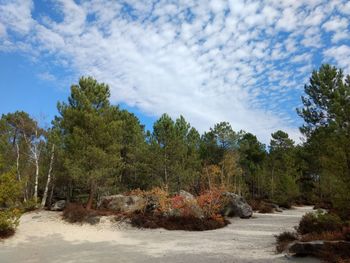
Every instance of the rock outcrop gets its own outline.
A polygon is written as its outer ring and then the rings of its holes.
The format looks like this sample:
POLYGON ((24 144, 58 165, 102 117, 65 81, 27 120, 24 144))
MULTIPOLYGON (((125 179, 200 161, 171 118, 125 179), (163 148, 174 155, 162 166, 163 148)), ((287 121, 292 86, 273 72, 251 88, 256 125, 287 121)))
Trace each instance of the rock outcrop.
POLYGON ((145 198, 139 196, 133 195, 128 196, 119 194, 118 195, 106 196, 101 198, 100 202, 98 204, 98 208, 101 209, 107 209, 120 212, 131 213, 136 211, 140 211, 144 209, 146 205, 146 201, 145 198))
POLYGON ((66 201, 64 200, 60 200, 56 202, 51 206, 50 210, 53 211, 60 211, 64 210, 64 209, 66 206, 66 201))
MULTIPOLYGON (((178 196, 182 197, 183 199, 187 204, 187 212, 192 216, 196 218, 204 218, 204 213, 201 207, 198 205, 197 200, 192 194, 183 190, 180 190, 178 194, 178 196)), ((165 213, 167 214, 165 215, 172 216, 180 216, 183 214, 182 213, 181 209, 171 209, 165 213)))
POLYGON ((226 192, 222 195, 226 200, 225 205, 221 211, 222 215, 229 217, 237 216, 241 218, 249 218, 252 216, 253 212, 252 208, 246 201, 243 197, 234 193, 226 192))

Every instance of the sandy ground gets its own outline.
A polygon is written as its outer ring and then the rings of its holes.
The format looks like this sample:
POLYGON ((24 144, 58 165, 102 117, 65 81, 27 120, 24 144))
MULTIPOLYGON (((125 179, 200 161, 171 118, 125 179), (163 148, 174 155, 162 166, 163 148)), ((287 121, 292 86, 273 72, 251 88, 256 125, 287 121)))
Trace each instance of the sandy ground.
POLYGON ((222 229, 201 232, 169 231, 161 229, 155 230, 139 230, 120 224, 111 222, 109 218, 104 218, 103 222, 97 226, 68 224, 60 220, 60 213, 44 211, 25 214, 21 219, 21 223, 15 236, 5 241, 0 242, 0 263, 21 263, 52 262, 57 263, 68 262, 97 262, 101 263, 108 262, 191 262, 199 263, 206 262, 228 262, 232 263, 241 262, 319 262, 310 258, 291 258, 274 252, 274 235, 286 230, 292 230, 303 214, 311 210, 311 207, 301 207, 274 214, 255 214, 253 219, 232 219, 231 224, 222 229))

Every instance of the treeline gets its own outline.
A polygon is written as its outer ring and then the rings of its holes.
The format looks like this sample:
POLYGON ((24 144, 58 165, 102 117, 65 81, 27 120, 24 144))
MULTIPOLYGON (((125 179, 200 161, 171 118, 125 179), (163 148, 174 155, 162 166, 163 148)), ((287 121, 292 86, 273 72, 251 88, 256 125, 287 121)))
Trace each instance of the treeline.
MULTIPOLYGON (((341 211, 345 211, 350 208, 350 76, 344 77, 342 71, 328 65, 323 65, 319 70, 313 72, 302 99, 304 106, 297 111, 306 123, 301 128, 306 140, 298 146, 284 131, 273 132, 270 144, 267 146, 258 141, 256 135, 243 131, 234 131, 229 123, 225 122, 218 123, 202 135, 181 116, 174 120, 165 113, 154 123, 153 131, 146 131, 135 115, 109 103, 110 91, 108 86, 89 77, 82 77, 77 85, 71 86, 71 93, 67 101, 58 103, 58 113, 49 129, 41 128, 36 120, 23 111, 2 115, 0 122, 0 172, 2 181, 7 180, 20 185, 20 191, 16 191, 16 200, 36 203, 45 206, 58 199, 85 202, 88 209, 102 196, 123 192, 138 188, 147 190, 157 186, 173 192, 183 189, 196 194, 211 188, 223 188, 251 199, 267 199, 284 206, 289 206, 293 203, 326 203, 341 211)), ((1 197, 1 191, 7 191, 0 186, 0 205, 6 208, 6 199, 1 197)))

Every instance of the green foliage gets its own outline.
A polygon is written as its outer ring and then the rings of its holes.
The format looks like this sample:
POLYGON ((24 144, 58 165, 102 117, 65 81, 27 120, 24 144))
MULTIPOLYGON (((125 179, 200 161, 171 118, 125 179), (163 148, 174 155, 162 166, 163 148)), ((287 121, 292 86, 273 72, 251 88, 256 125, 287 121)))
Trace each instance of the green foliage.
MULTIPOLYGON (((0 239, 8 237, 14 234, 16 228, 19 222, 20 215, 20 210, 16 208, 12 208, 17 204, 22 188, 21 183, 16 180, 15 172, 9 171, 4 173, 0 174, 0 231, 0 239)), ((0 164, 2 157, 0 154, 0 164)))
POLYGON ((154 171, 162 180, 164 185, 169 188, 170 191, 178 191, 181 189, 188 189, 190 184, 193 184, 199 173, 200 168, 199 153, 198 154, 200 136, 198 132, 181 116, 174 122, 167 114, 163 114, 154 124, 151 142, 151 150, 159 155, 152 161, 156 163, 154 171))
POLYGON ((344 76, 342 71, 329 65, 322 65, 319 70, 313 72, 308 85, 305 85, 305 96, 302 97, 303 107, 298 110, 299 115, 304 119, 305 123, 300 130, 307 136, 306 149, 311 158, 308 160, 310 173, 314 175, 317 195, 319 199, 327 199, 331 200, 335 208, 346 217, 350 216, 346 211, 350 211, 350 131, 349 127, 350 119, 350 103, 349 99, 350 93, 350 75, 344 76))
POLYGON ((13 171, 9 171, 2 174, 0 174, 0 206, 10 207, 15 205, 16 201, 18 201, 20 195, 22 190, 22 186, 21 183, 16 180, 16 177, 14 172, 13 171))
POLYGON ((249 192, 252 198, 259 197, 263 196, 265 192, 267 192, 266 188, 264 185, 265 178, 263 178, 263 168, 266 161, 267 154, 266 152, 265 145, 258 141, 257 137, 250 133, 240 132, 239 139, 239 144, 240 164, 242 168, 243 175, 249 188, 249 192))
POLYGON ((22 203, 21 208, 24 212, 29 212, 37 209, 38 207, 38 203, 35 199, 31 198, 32 199, 27 200, 22 203))
POLYGON ((110 93, 108 85, 100 84, 95 80, 89 77, 87 78, 82 77, 79 82, 79 85, 73 85, 71 89, 71 95, 68 99, 69 104, 63 103, 59 103, 58 108, 60 115, 55 121, 55 125, 61 132, 62 142, 62 146, 64 150, 64 164, 71 177, 78 182, 81 183, 90 190, 89 206, 91 206, 96 190, 97 185, 101 183, 106 177, 116 175, 121 170, 121 158, 120 154, 122 121, 120 117, 120 112, 118 108, 110 105, 109 100, 110 93))
POLYGON ((290 207, 292 201, 297 197, 299 193, 297 183, 296 183, 298 176, 297 166, 296 163, 294 142, 289 138, 288 134, 282 131, 278 131, 272 134, 272 139, 270 143, 270 152, 268 165, 269 175, 269 195, 271 199, 280 205, 286 207, 290 207))
POLYGON ((0 211, 0 239, 8 237, 14 234, 14 232, 19 223, 20 216, 21 214, 19 209, 7 209, 9 210, 4 210, 0 211))

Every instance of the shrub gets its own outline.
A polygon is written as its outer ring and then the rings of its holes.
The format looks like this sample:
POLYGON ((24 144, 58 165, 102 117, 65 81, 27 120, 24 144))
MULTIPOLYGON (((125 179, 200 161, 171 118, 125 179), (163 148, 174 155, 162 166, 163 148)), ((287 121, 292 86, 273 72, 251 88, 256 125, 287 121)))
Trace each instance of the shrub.
POLYGON ((260 209, 262 202, 261 200, 255 199, 249 199, 251 200, 247 200, 248 204, 251 206, 253 211, 257 211, 260 210, 260 209))
POLYGON ((22 189, 22 185, 16 178, 15 173, 12 169, 11 171, 4 173, 0 174, 0 205, 8 208, 11 207, 15 206, 15 205, 19 198, 21 194, 22 189))
POLYGON ((342 221, 337 215, 328 213, 324 213, 320 211, 315 212, 317 213, 308 213, 303 216, 301 220, 297 229, 298 233, 302 234, 302 235, 310 233, 317 233, 333 231, 340 231, 342 228, 342 221))
POLYGON ((86 222, 87 219, 92 213, 93 212, 86 209, 80 204, 71 203, 67 205, 67 206, 64 210, 62 215, 64 220, 71 223, 81 223, 86 222))
POLYGON ((319 240, 331 241, 340 240, 344 240, 344 236, 342 232, 340 231, 335 232, 327 231, 328 232, 316 233, 312 233, 306 234, 301 237, 301 241, 305 242, 319 240))
POLYGON ((30 199, 22 203, 21 207, 24 212, 29 212, 37 209, 38 208, 38 204, 34 199, 30 199))
POLYGON ((349 241, 350 241, 350 226, 346 225, 348 226, 343 226, 342 232, 344 239, 344 240, 349 241))
POLYGON ((261 204, 259 208, 259 213, 273 213, 274 211, 274 210, 273 206, 264 202, 261 202, 261 204))
POLYGON ((204 218, 202 219, 190 216, 186 217, 165 217, 161 215, 155 215, 138 213, 136 214, 130 215, 131 223, 133 226, 141 228, 163 228, 169 230, 175 230, 198 231, 202 231, 215 229, 224 227, 229 223, 227 220, 221 219, 219 220, 211 218, 204 218))
POLYGON ((331 207, 333 207, 331 202, 322 201, 318 201, 320 202, 317 202, 314 206, 315 211, 317 209, 324 209, 328 210, 333 208, 331 207))
POLYGON ((350 245, 345 242, 330 242, 326 243, 324 248, 320 253, 320 254, 316 256, 322 259, 326 262, 334 262, 349 263, 350 261, 350 251, 349 246, 350 245))
POLYGON ((284 232, 280 234, 275 236, 277 245, 276 244, 276 248, 277 252, 281 253, 282 252, 285 250, 288 244, 298 239, 297 233, 285 231, 286 232, 284 232))
POLYGON ((199 196, 197 198, 198 205, 202 208, 205 217, 210 218, 217 216, 225 205, 226 205, 227 200, 226 199, 222 194, 224 192, 220 189, 211 189, 213 190, 206 191, 199 196))
POLYGON ((6 238, 14 234, 15 232, 15 230, 19 223, 20 216, 21 214, 19 209, 14 209, 10 210, 0 211, 0 238, 6 238))
POLYGON ((64 220, 70 223, 84 223, 95 224, 99 222, 100 220, 99 216, 106 216, 117 215, 121 217, 125 215, 124 214, 115 212, 116 211, 104 210, 87 210, 83 205, 76 203, 71 203, 66 206, 66 207, 63 212, 62 216, 64 220))

